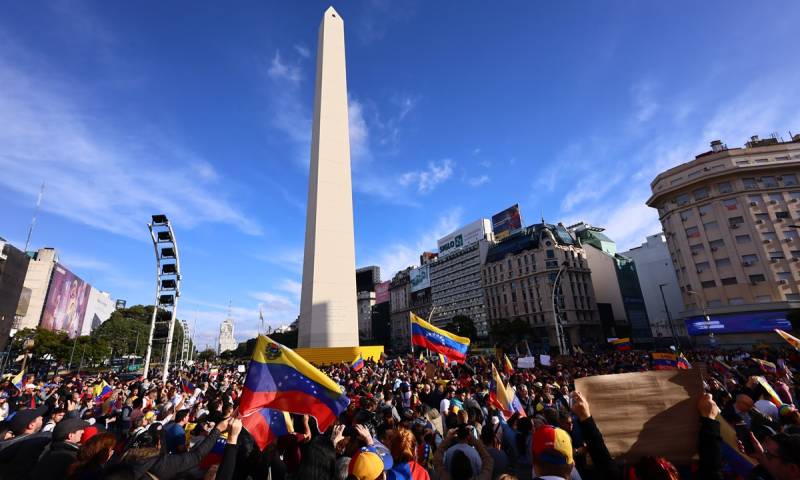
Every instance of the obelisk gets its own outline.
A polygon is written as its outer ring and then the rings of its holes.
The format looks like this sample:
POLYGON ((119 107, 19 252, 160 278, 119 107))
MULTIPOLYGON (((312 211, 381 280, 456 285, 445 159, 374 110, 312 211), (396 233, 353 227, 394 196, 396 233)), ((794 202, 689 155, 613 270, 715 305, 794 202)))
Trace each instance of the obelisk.
POLYGON ((317 55, 314 114, 313 118, 301 304, 298 326, 298 347, 358 347, 358 332, 353 215, 347 93, 343 20, 331 6, 326 10, 319 29, 317 55))

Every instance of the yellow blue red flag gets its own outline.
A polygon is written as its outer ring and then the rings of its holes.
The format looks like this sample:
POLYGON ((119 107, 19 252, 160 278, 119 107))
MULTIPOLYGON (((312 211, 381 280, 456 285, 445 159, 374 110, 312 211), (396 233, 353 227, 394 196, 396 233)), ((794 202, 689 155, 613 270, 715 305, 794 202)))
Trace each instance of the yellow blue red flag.
POLYGON ((437 327, 431 324, 412 313, 410 313, 412 332, 412 344, 423 347, 446 356, 451 360, 462 363, 466 360, 466 355, 470 342, 469 338, 458 336, 452 333, 437 327))

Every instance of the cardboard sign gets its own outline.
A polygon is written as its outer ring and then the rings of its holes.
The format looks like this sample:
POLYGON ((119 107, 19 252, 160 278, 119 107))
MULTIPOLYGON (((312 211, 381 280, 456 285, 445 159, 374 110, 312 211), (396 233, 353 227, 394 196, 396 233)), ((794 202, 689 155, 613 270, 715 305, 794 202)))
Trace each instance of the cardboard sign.
POLYGON ((517 364, 518 368, 523 369, 530 369, 535 368, 535 357, 520 357, 518 360, 517 364))
POLYGON ((610 453, 617 460, 637 461, 643 456, 662 456, 676 464, 686 465, 696 457, 699 425, 698 400, 703 391, 702 381, 698 370, 676 370, 672 371, 655 371, 606 375, 575 379, 576 390, 582 393, 588 402, 593 417, 603 435, 610 453))
POLYGON ((436 376, 436 365, 432 363, 429 363, 425 365, 425 373, 427 378, 433 380, 436 376))

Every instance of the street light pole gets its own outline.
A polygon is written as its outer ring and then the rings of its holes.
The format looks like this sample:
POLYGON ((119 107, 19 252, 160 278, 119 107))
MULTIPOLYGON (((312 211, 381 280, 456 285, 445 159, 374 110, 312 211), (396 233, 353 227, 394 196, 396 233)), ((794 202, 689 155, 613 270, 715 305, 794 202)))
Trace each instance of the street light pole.
POLYGON ((664 292, 663 287, 669 284, 659 284, 659 287, 668 322, 673 339, 673 340, 677 345, 680 349, 680 343, 677 337, 674 327, 669 309, 666 301, 664 292))
POLYGON ((561 275, 566 269, 567 263, 565 262, 560 267, 553 282, 551 298, 551 303, 553 311, 555 324, 555 328, 559 349, 561 355, 566 355, 566 343, 563 332, 563 327, 560 321, 558 313, 556 311, 556 302, 555 304, 556 293, 561 275))
POLYGON ((687 290, 687 294, 694 295, 699 298, 703 314, 706 321, 706 326, 709 333, 709 345, 714 344, 714 335, 710 328, 711 324, 711 320, 707 312, 706 305, 704 299, 701 295, 696 292, 691 290, 687 290))

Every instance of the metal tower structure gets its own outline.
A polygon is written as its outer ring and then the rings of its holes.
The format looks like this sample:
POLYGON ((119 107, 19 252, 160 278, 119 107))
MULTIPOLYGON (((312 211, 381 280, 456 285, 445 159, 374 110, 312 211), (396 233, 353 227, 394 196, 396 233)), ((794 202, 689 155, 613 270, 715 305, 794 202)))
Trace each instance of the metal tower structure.
POLYGON ((156 261, 156 295, 148 340, 144 366, 144 377, 148 376, 150 367, 158 363, 152 361, 153 346, 162 346, 163 350, 160 364, 162 368, 162 381, 166 382, 168 375, 176 317, 177 301, 180 294, 180 283, 181 279, 178 249, 173 230, 171 224, 165 214, 152 215, 152 222, 148 224, 154 248, 156 261))

